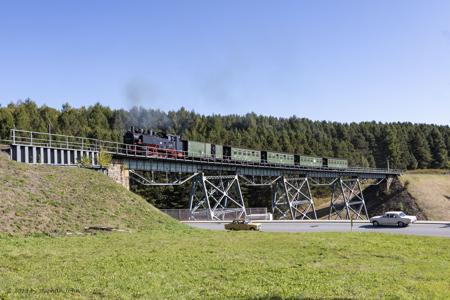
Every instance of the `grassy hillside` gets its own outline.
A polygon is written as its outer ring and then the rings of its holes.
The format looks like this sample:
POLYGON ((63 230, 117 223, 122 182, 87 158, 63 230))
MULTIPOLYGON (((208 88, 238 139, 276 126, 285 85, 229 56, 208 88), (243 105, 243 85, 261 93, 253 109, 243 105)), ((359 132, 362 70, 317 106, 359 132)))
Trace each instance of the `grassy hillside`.
POLYGON ((413 173, 408 173, 401 176, 401 181, 406 187, 408 192, 415 200, 417 204, 429 220, 450 220, 450 175, 443 172, 440 174, 427 172, 428 174, 415 172, 413 173))
POLYGON ((11 161, 4 155, 0 155, 0 232, 17 233, 31 233, 35 232, 62 233, 69 231, 81 231, 88 226, 108 226, 133 230, 146 230, 162 228, 183 227, 182 225, 163 214, 147 203, 140 197, 128 191, 104 175, 91 170, 75 168, 27 165, 11 161))

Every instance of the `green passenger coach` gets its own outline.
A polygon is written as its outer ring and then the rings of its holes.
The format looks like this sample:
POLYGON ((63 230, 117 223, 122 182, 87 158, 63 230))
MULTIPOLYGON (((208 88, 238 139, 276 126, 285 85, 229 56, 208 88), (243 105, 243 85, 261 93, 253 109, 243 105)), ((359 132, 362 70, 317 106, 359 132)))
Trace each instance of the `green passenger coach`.
POLYGON ((281 153, 266 151, 262 151, 262 162, 266 162, 270 164, 294 165, 295 163, 294 156, 293 154, 281 153))
POLYGON ((200 158, 211 158, 222 159, 223 157, 223 147, 222 145, 218 145, 188 140, 189 141, 184 141, 185 144, 184 149, 189 157, 200 158))
POLYGON ((322 167, 323 165, 323 159, 319 157, 315 157, 307 156, 300 155, 298 165, 304 167, 322 167))
POLYGON ((261 151, 248 149, 231 147, 231 159, 234 160, 238 161, 255 162, 260 163, 261 161, 261 151))
POLYGON ((188 156, 192 157, 205 158, 210 158, 211 156, 211 144, 207 143, 200 142, 194 141, 186 141, 187 143, 187 152, 188 156))
POLYGON ((324 161, 324 167, 339 169, 347 169, 348 167, 348 160, 344 159, 334 158, 325 158, 324 161))
POLYGON ((217 159, 222 160, 223 158, 223 145, 216 145, 212 144, 212 155, 217 159))

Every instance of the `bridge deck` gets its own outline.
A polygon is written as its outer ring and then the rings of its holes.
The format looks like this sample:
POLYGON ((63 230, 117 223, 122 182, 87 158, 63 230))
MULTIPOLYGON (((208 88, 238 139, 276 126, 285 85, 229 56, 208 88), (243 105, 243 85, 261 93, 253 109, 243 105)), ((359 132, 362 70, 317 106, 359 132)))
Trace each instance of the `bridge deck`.
MULTIPOLYGON (((45 154, 51 149, 62 152, 61 157, 70 157, 66 164, 74 164, 78 162, 73 158, 85 153, 96 154, 101 150, 112 154, 114 160, 124 163, 129 169, 147 171, 183 173, 207 172, 232 173, 253 176, 273 176, 290 175, 310 177, 355 177, 376 179, 401 175, 401 170, 389 169, 361 168, 353 167, 346 169, 318 168, 308 168, 296 166, 218 160, 213 158, 204 157, 192 158, 185 157, 181 158, 170 157, 171 153, 153 153, 146 147, 88 138, 54 134, 34 132, 12 129, 11 134, 11 146, 18 159, 21 149, 25 149, 27 158, 24 162, 44 163, 44 159, 37 159, 32 155, 45 154)), ((93 159, 93 163, 97 163, 97 159, 93 159)))

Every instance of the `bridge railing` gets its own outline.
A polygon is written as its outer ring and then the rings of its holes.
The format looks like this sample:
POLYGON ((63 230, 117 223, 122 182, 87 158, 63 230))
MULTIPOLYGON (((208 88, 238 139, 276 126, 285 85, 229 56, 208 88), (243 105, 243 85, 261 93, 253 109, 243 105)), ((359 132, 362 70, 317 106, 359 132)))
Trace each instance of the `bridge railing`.
POLYGON ((245 166, 258 166, 278 168, 298 170, 298 169, 313 170, 355 172, 376 173, 387 174, 385 173, 400 174, 402 170, 391 169, 352 167, 342 169, 319 167, 308 167, 283 165, 267 163, 240 161, 234 161, 219 159, 205 153, 200 155, 190 156, 188 152, 163 149, 151 148, 147 146, 126 144, 118 142, 101 140, 97 139, 72 136, 49 133, 35 132, 15 129, 11 129, 11 143, 14 145, 26 145, 38 147, 43 147, 87 151, 98 151, 102 150, 111 154, 118 156, 141 158, 157 158, 169 160, 198 161, 209 163, 245 166))

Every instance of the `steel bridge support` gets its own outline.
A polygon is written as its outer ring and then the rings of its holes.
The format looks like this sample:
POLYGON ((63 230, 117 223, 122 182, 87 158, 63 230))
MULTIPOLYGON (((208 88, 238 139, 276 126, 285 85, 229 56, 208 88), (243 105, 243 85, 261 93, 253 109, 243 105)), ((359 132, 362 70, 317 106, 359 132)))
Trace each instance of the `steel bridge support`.
POLYGON ((369 219, 368 214, 364 198, 360 180, 359 178, 346 179, 338 178, 331 183, 332 193, 330 206, 329 219, 335 218, 336 219, 369 219))
POLYGON ((309 182, 307 177, 303 178, 288 178, 283 176, 278 178, 272 185, 272 191, 273 195, 272 200, 272 212, 274 216, 279 219, 291 219, 293 220, 298 219, 302 220, 307 219, 317 219, 317 216, 313 199, 310 188, 309 182))
POLYGON ((206 218, 210 220, 224 220, 228 214, 235 218, 246 218, 246 210, 239 182, 239 178, 238 175, 205 176, 203 173, 198 173, 192 180, 192 187, 190 195, 190 211, 191 219, 194 220, 201 218, 205 218, 204 213, 206 211, 206 218))

